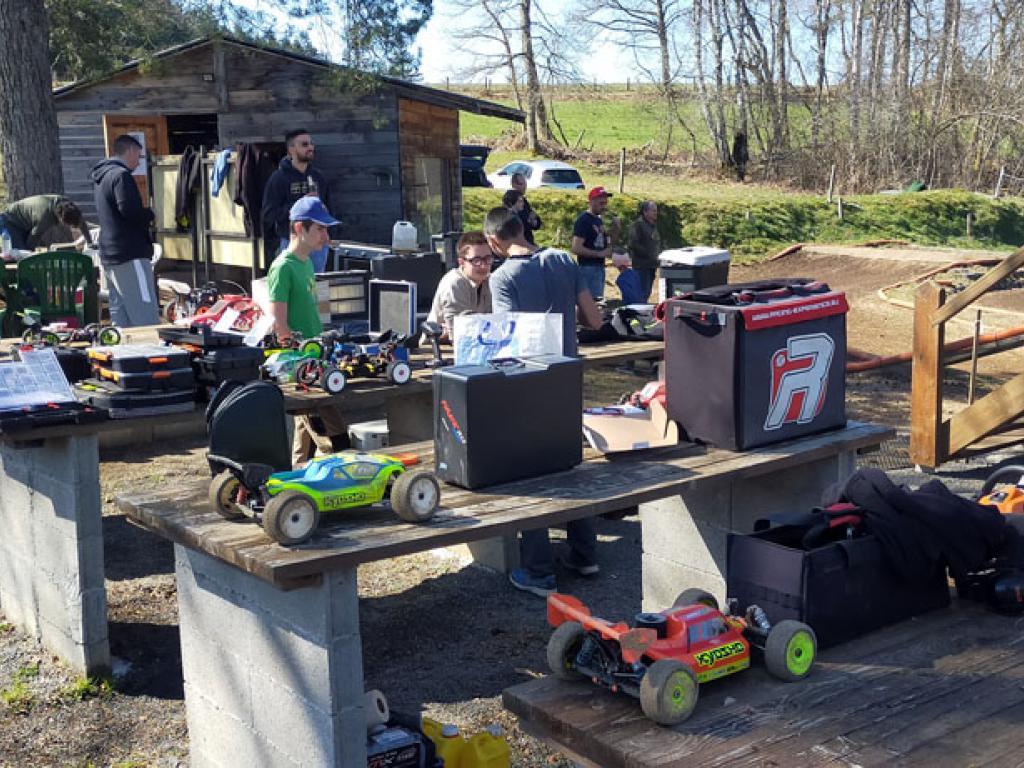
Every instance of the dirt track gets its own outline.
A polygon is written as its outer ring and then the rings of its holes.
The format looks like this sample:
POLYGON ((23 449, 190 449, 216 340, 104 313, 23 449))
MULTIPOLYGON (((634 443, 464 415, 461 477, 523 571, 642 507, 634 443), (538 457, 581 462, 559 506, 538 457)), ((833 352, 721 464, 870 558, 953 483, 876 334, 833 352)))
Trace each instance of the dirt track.
MULTIPOLYGON (((0 688, 10 691, 19 679, 29 696, 22 710, 0 702, 0 766, 98 765, 187 766, 187 746, 171 548, 166 541, 130 525, 111 503, 118 493, 142 487, 166 486, 204 471, 202 440, 187 440, 161 446, 106 454, 102 468, 105 550, 112 652, 120 660, 114 693, 80 700, 63 688, 73 681, 66 669, 9 627, 0 627, 0 688)), ((427 553, 364 566, 358 570, 367 686, 385 690, 394 708, 424 712, 472 731, 489 722, 501 722, 509 732, 517 766, 569 766, 568 762, 521 732, 500 705, 501 689, 544 672, 544 648, 548 633, 541 600, 512 590, 501 576, 445 555, 427 553)), ((869 259, 846 263, 834 257, 802 253, 754 268, 735 268, 732 281, 783 276, 813 276, 846 291, 850 297, 849 344, 881 355, 910 348, 911 311, 885 303, 874 294, 878 287, 928 271, 930 263, 869 259)), ((560 572, 560 587, 581 597, 603 615, 630 616, 640 603, 640 531, 637 517, 600 523, 600 578, 589 580, 560 572)), ((849 416, 890 423, 906 433, 910 371, 905 367, 848 376, 849 416)), ((600 403, 643 382, 633 376, 607 371, 587 376, 587 398, 600 403)), ((1003 368, 1021 368, 1020 352, 1013 361, 991 365, 989 384, 1003 368)), ((963 392, 962 375, 952 374, 953 394, 963 392)))

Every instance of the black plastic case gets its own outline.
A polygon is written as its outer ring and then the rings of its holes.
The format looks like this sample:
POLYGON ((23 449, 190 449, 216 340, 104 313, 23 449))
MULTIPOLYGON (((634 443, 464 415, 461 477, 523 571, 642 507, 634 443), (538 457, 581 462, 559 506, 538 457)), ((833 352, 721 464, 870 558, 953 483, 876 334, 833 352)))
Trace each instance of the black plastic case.
POLYGON ((251 381, 259 378, 261 366, 266 359, 263 349, 243 345, 211 349, 193 359, 193 366, 196 381, 201 384, 217 385, 226 380, 251 381))
POLYGON ((112 419, 127 418, 182 412, 192 412, 195 408, 194 392, 190 390, 182 390, 143 392, 121 390, 110 383, 92 379, 75 384, 75 393, 79 400, 95 407, 106 409, 112 419))
POLYGON ((88 349, 88 356, 92 364, 116 372, 129 374, 136 373, 146 373, 176 369, 190 369, 190 355, 188 351, 169 346, 150 344, 146 345, 121 345, 109 347, 92 347, 88 349))
POLYGON ((123 391, 148 392, 156 391, 183 390, 192 393, 195 383, 195 377, 191 367, 135 373, 125 373, 94 365, 94 377, 110 384, 123 391))
POLYGON ((211 325, 198 324, 188 328, 180 327, 165 327, 158 330, 159 339, 172 344, 186 344, 196 346, 205 350, 224 347, 235 347, 242 346, 245 338, 240 334, 214 331, 211 325))

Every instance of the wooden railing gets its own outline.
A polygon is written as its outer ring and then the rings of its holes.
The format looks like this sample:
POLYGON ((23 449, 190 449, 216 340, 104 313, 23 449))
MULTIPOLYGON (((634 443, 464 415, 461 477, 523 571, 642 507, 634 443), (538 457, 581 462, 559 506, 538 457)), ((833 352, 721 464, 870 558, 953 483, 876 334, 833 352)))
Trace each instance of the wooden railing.
POLYGON ((1024 372, 947 419, 943 419, 943 381, 945 324, 1018 269, 1024 266, 1024 247, 998 264, 967 289, 946 302, 944 290, 933 282, 925 282, 916 290, 915 299, 910 448, 910 459, 919 466, 932 469, 952 459, 1024 441, 1018 422, 1024 414, 1024 372))

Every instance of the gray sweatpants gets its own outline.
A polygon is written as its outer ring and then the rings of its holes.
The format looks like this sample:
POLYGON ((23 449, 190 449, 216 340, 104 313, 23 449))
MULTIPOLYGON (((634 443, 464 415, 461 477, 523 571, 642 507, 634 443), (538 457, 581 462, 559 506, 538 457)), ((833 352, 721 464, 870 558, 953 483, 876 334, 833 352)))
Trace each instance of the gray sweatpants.
POLYGON ((104 265, 108 284, 110 316, 113 324, 125 328, 159 324, 159 304, 151 262, 147 259, 134 259, 122 264, 112 265, 104 265))

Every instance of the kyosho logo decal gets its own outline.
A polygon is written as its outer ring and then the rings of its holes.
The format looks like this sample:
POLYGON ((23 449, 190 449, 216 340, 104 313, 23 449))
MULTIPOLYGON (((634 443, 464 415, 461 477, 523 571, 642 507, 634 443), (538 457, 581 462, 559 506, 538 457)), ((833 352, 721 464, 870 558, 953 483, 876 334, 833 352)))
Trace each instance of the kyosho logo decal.
POLYGON ((821 412, 825 398, 828 377, 834 354, 835 342, 828 334, 820 333, 790 337, 785 348, 777 350, 771 357, 771 400, 764 426, 765 431, 776 430, 789 423, 805 424, 811 421, 821 412))
POLYGON ((737 641, 735 642, 695 654, 695 660, 700 666, 709 667, 722 660, 743 653, 746 648, 743 643, 737 641))

